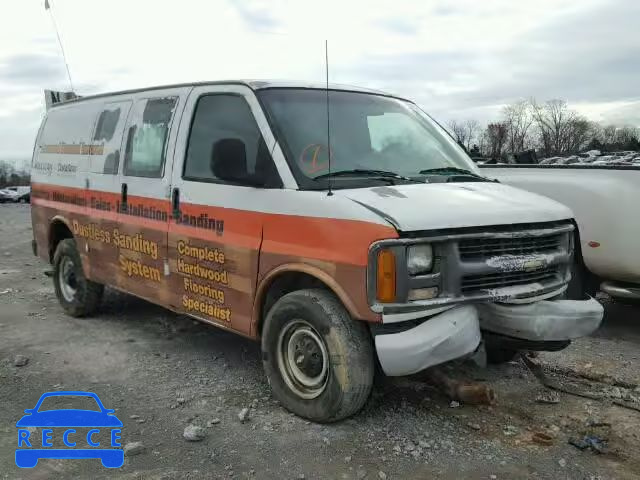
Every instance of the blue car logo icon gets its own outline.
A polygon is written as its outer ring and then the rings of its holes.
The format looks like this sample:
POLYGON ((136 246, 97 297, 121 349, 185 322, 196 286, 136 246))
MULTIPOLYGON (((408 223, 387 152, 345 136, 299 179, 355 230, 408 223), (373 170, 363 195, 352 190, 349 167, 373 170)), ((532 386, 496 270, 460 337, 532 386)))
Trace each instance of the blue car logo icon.
POLYGON ((18 429, 18 447, 15 452, 15 461, 17 466, 23 468, 34 468, 40 458, 63 459, 99 458, 103 466, 109 468, 120 468, 124 462, 124 453, 121 447, 120 438, 122 423, 114 414, 114 410, 105 408, 97 395, 91 392, 77 391, 57 391, 43 394, 33 409, 24 410, 26 414, 15 424, 18 429), (98 410, 70 409, 44 409, 42 405, 44 401, 53 397, 54 401, 62 397, 93 399, 97 405, 98 410), (61 439, 65 448, 54 448, 54 442, 59 443, 61 439))

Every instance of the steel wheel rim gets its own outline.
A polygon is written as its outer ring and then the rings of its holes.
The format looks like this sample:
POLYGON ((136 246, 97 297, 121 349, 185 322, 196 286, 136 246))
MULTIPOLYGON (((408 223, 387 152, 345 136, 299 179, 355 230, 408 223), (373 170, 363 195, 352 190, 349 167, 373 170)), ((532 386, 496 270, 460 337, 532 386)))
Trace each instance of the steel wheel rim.
POLYGON ((329 375, 329 358, 326 346, 322 338, 318 333, 308 322, 301 320, 295 320, 284 327, 280 333, 277 346, 278 367, 286 384, 295 394, 304 399, 312 399, 318 397, 325 390, 329 375))
POLYGON ((68 302, 72 302, 75 298, 77 290, 77 279, 75 270, 75 266, 71 258, 64 256, 60 261, 58 278, 61 292, 64 299, 68 302))

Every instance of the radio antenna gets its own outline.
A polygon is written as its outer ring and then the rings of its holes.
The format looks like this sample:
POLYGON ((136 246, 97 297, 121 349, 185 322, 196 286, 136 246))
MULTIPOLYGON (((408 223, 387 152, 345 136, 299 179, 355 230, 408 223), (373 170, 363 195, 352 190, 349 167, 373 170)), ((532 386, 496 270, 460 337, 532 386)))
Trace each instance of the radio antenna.
POLYGON ((326 85, 326 99, 327 133, 327 141, 328 163, 328 196, 333 196, 332 189, 331 164, 332 151, 331 149, 330 134, 330 114, 329 91, 329 74, 328 51, 328 40, 325 39, 325 63, 326 85))
POLYGON ((51 20, 56 34, 59 46, 61 51, 67 74, 71 91, 74 92, 74 89, 69 67, 64 49, 59 32, 59 30, 54 17, 53 12, 50 5, 50 0, 45 0, 44 4, 45 10, 49 11, 51 20))

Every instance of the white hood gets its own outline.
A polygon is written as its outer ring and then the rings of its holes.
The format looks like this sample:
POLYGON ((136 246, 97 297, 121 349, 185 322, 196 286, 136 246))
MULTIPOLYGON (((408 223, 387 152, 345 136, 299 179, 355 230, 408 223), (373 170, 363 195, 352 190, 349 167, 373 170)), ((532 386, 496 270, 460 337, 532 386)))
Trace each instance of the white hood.
POLYGON ((335 195, 344 196, 370 209, 385 218, 401 231, 412 231, 521 223, 545 222, 574 218, 569 208, 549 198, 501 184, 490 182, 469 182, 467 183, 449 183, 415 184, 341 190, 335 190, 335 195))

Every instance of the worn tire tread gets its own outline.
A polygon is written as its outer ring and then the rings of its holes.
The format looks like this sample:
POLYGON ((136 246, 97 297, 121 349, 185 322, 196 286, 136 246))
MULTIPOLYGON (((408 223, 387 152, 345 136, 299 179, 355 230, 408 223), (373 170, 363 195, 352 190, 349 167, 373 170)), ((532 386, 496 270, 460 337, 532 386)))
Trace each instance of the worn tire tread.
POLYGON ((74 317, 84 317, 89 315, 97 309, 101 301, 104 289, 104 285, 87 280, 82 270, 82 263, 74 238, 62 239, 58 244, 53 258, 54 272, 53 278, 55 291, 61 305, 67 314, 74 317), (77 280, 79 283, 77 290, 78 297, 72 302, 67 302, 62 295, 58 282, 59 277, 58 272, 60 261, 63 256, 69 256, 73 258, 74 264, 80 267, 79 274, 76 272, 77 280))
MULTIPOLYGON (((374 370, 374 353, 371 337, 365 324, 352 318, 341 303, 331 292, 321 289, 308 289, 295 291, 285 295, 276 302, 267 316, 262 338, 263 350, 267 349, 264 364, 268 376, 272 370, 278 372, 277 365, 270 365, 271 361, 275 361, 273 352, 268 351, 269 338, 279 333, 271 330, 273 325, 272 318, 279 308, 291 302, 310 302, 319 306, 329 319, 331 326, 335 331, 336 338, 340 339, 340 346, 344 348, 342 361, 334 364, 333 352, 330 352, 332 368, 339 366, 343 367, 342 377, 345 381, 341 383, 342 393, 339 404, 333 411, 324 416, 305 417, 318 422, 327 423, 339 421, 356 413, 363 407, 370 395, 373 386, 374 370)), ((305 416, 295 405, 288 404, 281 399, 286 407, 298 415, 305 416)))

